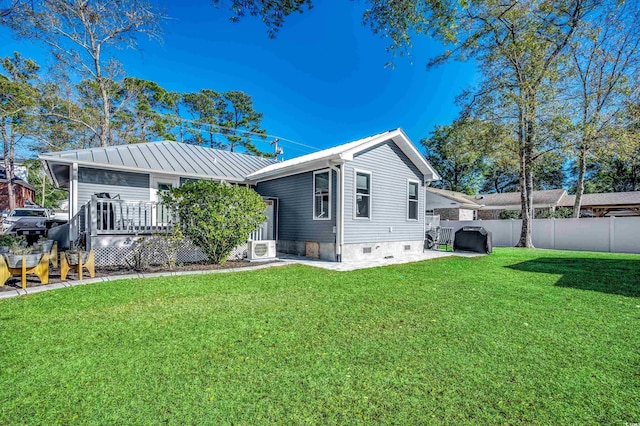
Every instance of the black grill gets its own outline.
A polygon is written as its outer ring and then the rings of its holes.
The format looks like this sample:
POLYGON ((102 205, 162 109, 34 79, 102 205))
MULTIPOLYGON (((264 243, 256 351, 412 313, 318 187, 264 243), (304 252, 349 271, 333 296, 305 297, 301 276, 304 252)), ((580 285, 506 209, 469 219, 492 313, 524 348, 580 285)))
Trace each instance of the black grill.
POLYGON ((492 253, 492 234, 482 227, 472 226, 468 226, 460 229, 455 233, 454 246, 454 251, 466 251, 482 253, 492 253))

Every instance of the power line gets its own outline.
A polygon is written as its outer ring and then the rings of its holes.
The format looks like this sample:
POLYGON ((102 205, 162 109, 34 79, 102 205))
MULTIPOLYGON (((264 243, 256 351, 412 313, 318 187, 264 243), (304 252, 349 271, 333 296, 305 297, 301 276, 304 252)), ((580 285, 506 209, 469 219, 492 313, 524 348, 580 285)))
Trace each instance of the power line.
MULTIPOLYGON (((161 113, 157 113, 160 115, 169 118, 175 119, 180 121, 198 125, 203 126, 207 126, 220 129, 234 131, 239 130, 245 133, 256 135, 262 138, 277 138, 281 141, 285 141, 289 143, 307 148, 311 150, 316 151, 318 148, 295 141, 281 136, 240 129, 236 129, 231 127, 224 126, 217 124, 203 122, 182 117, 173 114, 161 113)), ((224 135, 224 133, 218 133, 224 135)))

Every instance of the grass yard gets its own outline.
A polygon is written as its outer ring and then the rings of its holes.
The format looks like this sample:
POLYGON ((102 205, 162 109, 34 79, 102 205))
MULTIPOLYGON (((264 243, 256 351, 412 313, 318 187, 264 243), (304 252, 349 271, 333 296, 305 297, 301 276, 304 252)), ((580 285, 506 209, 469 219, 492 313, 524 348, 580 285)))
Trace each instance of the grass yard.
POLYGON ((76 287, 0 301, 0 424, 328 424, 468 424, 626 424, 640 421, 640 256, 537 250, 499 249, 491 256, 480 258, 452 258, 344 273, 299 266, 281 267, 251 272, 112 282, 76 287))

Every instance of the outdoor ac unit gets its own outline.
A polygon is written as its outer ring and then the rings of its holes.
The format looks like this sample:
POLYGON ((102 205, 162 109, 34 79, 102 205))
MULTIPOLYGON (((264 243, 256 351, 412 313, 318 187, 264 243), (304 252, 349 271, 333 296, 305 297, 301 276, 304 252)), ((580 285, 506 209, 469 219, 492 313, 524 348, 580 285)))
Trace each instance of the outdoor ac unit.
POLYGON ((248 260, 261 260, 275 258, 276 256, 276 242, 273 240, 260 240, 256 241, 250 240, 248 243, 248 260))

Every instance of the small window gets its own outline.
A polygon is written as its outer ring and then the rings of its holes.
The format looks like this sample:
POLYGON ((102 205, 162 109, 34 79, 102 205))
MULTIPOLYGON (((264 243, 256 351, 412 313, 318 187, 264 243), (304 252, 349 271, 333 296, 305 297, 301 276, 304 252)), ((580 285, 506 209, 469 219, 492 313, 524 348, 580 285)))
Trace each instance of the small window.
POLYGON ((355 214, 356 218, 371 218, 371 174, 364 172, 356 172, 356 181, 355 202, 356 210, 355 214))
POLYGON ((158 191, 168 191, 172 189, 173 187, 173 185, 169 183, 159 183, 161 182, 157 183, 158 191))
POLYGON ((409 181, 408 184, 408 220, 418 220, 419 193, 419 182, 409 181))
POLYGON ((327 220, 331 218, 331 192, 330 171, 323 171, 319 172, 314 172, 313 176, 314 180, 314 220, 327 220))

